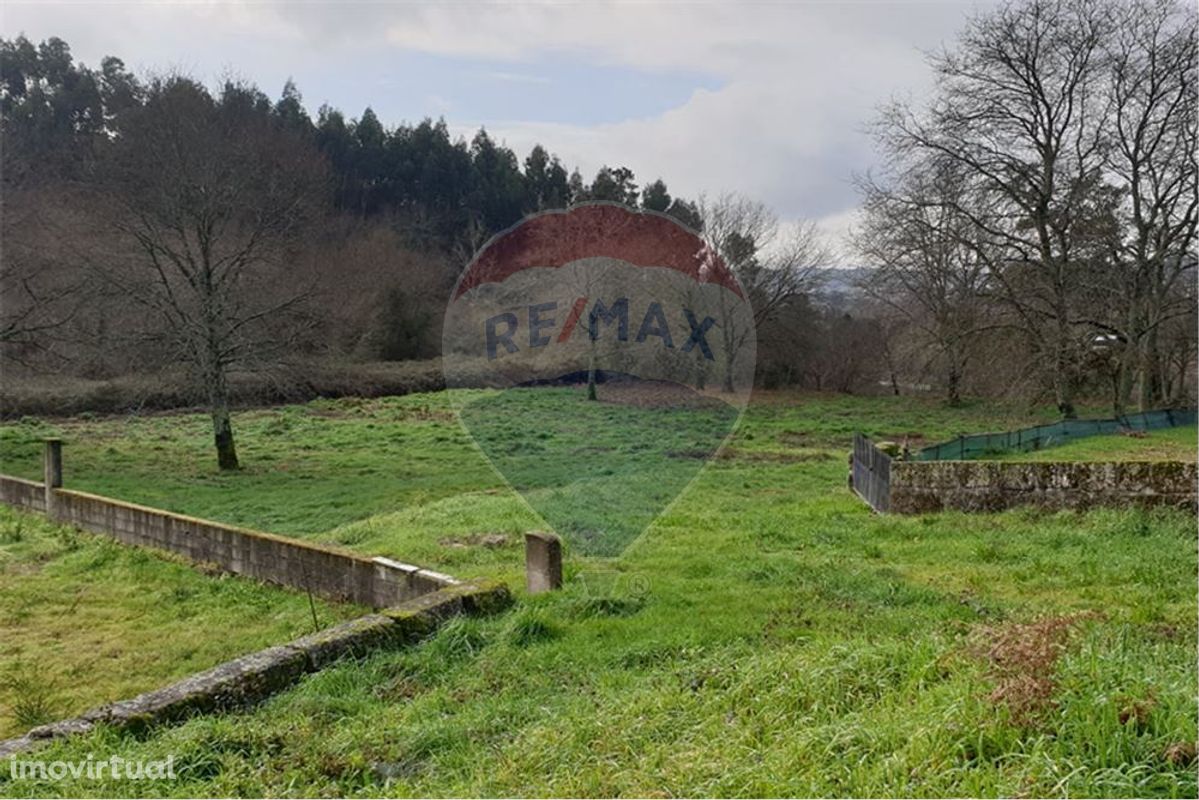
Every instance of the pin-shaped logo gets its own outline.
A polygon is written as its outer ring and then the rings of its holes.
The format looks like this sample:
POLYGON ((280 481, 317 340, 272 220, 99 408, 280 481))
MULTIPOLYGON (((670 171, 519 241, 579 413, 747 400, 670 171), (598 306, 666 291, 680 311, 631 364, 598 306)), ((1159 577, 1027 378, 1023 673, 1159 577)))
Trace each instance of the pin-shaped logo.
POLYGON ((666 215, 597 203, 532 216, 490 240, 467 266, 451 296, 444 323, 443 362, 447 386, 456 392, 460 420, 496 469, 544 520, 578 552, 600 556, 616 556, 682 493, 732 433, 751 393, 756 351, 754 318, 747 296, 713 244, 666 215))

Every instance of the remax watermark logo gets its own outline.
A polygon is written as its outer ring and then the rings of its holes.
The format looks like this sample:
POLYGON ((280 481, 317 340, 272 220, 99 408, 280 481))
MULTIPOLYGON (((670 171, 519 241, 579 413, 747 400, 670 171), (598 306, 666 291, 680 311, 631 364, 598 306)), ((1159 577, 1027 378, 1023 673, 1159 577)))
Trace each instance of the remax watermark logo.
POLYGON ((752 391, 756 349, 753 311, 739 283, 711 243, 669 216, 600 202, 535 215, 493 238, 466 267, 454 290, 444 318, 443 361, 447 387, 466 391, 457 393, 461 421, 493 465, 541 517, 573 547, 588 555, 616 556, 683 492, 731 434, 752 391))

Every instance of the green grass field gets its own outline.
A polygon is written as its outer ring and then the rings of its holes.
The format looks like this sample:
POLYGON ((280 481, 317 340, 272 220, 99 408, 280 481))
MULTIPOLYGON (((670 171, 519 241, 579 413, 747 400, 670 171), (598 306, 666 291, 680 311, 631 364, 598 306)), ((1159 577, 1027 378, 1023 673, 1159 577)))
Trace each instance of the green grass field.
POLYGON ((1181 427, 1145 432, 1136 436, 1120 434, 1087 437, 1054 447, 1023 453, 1009 453, 995 456, 995 460, 1018 461, 1155 461, 1167 460, 1195 461, 1197 456, 1197 426, 1179 426, 1181 427))
MULTIPOLYGON (((200 719, 138 737, 103 731, 46 750, 45 758, 84 758, 89 752, 150 760, 175 754, 180 780, 162 783, 10 782, 0 773, 0 794, 362 796, 776 795, 1195 796, 1196 554, 1194 518, 1185 512, 1112 510, 891 517, 873 514, 845 488, 846 451, 855 428, 880 439, 937 441, 972 431, 1020 427, 1053 418, 1051 410, 971 406, 951 410, 921 399, 764 393, 756 398, 721 457, 704 467, 669 510, 615 558, 586 558, 568 542, 567 589, 521 602, 490 620, 457 620, 421 646, 339 665, 246 713, 200 719)), ((499 576, 520 587, 522 532, 545 524, 497 477, 454 418, 444 394, 365 401, 341 400, 239 414, 236 422, 247 470, 237 475, 216 474, 202 415, 41 422, 30 420, 3 427, 3 471, 37 476, 37 438, 52 432, 65 437, 66 484, 168 508, 422 562, 461 576, 499 576)), ((514 442, 548 427, 531 412, 510 434, 514 442)))
MULTIPOLYGON (((313 631, 312 611, 306 596, 237 578, 204 575, 181 561, 47 523, 44 518, 0 506, 0 699, 0 739, 113 700, 128 698, 232 658, 313 631)), ((355 607, 314 602, 322 627, 363 612, 355 607)))

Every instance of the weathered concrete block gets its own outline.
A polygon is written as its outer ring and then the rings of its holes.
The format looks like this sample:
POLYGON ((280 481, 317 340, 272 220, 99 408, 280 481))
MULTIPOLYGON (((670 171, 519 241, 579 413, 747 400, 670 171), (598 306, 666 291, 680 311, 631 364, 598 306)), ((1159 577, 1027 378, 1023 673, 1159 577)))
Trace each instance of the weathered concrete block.
POLYGON ((530 595, 558 589, 562 587, 562 553, 560 540, 552 534, 541 532, 529 532, 525 534, 526 574, 526 588, 530 595))
POLYGON ((506 607, 513 598, 503 583, 481 581, 460 583, 382 611, 340 624, 281 646, 269 648, 231 661, 163 688, 126 700, 96 708, 80 716, 37 728, 23 736, 0 742, 0 757, 29 750, 56 738, 85 733, 101 723, 124 729, 137 729, 181 720, 194 714, 227 710, 257 702, 296 682, 304 674, 322 669, 341 657, 364 655, 377 648, 394 646, 426 637, 447 619, 458 613, 493 613, 506 607))
POLYGON ((309 669, 307 656, 304 652, 288 646, 270 648, 230 661, 166 687, 87 712, 81 718, 93 723, 102 722, 124 728, 137 728, 169 721, 176 721, 195 714, 241 707, 259 701, 293 683, 309 669))
POLYGON ((42 744, 44 740, 36 740, 27 734, 23 736, 0 741, 0 760, 5 760, 12 756, 34 749, 42 744))
POLYGON ((506 584, 498 581, 482 580, 478 580, 470 582, 465 582, 444 591, 457 594, 462 598, 465 613, 479 615, 488 615, 498 613, 508 608, 513 603, 513 597, 506 584))
POLYGON ((94 727, 94 723, 81 717, 67 719, 33 728, 25 735, 34 740, 43 739, 59 738, 86 733, 94 727))
POLYGON ((45 512, 45 492, 43 483, 2 475, 0 475, 0 502, 19 508, 31 511, 45 512))
POLYGON ((287 646, 305 654, 309 670, 319 670, 335 660, 345 657, 361 657, 376 649, 401 643, 403 639, 401 632, 393 619, 381 614, 372 614, 357 618, 292 641, 287 646))

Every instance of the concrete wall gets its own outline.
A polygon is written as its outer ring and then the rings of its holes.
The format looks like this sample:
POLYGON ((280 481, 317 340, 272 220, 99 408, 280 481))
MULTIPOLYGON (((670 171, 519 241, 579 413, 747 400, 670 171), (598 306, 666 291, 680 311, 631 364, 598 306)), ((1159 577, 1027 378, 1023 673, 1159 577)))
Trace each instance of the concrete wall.
MULTIPOLYGON (((107 535, 127 544, 165 550, 225 571, 312 593, 335 601, 348 601, 380 609, 460 583, 452 577, 426 569, 380 557, 370 558, 337 549, 177 514, 74 490, 52 489, 52 518, 90 532, 107 535)), ((0 501, 25 510, 45 512, 47 496, 43 484, 0 475, 0 501)))
POLYGON ((890 511, 897 513, 921 513, 945 510, 990 511, 1029 505, 1052 509, 1083 509, 1101 506, 1148 506, 1165 505, 1196 511, 1197 464, 1184 462, 1128 462, 1106 463, 1067 462, 1037 463, 969 461, 910 462, 895 461, 890 468, 890 511))
POLYGON ((304 675, 319 670, 345 656, 361 657, 379 648, 401 646, 430 635, 446 620, 458 614, 490 614, 504 609, 512 600, 503 583, 463 583, 289 642, 238 658, 165 687, 126 700, 92 709, 81 716, 34 728, 22 736, 0 742, 0 759, 23 753, 62 738, 87 733, 100 724, 119 729, 138 731, 148 726, 181 721, 195 714, 225 711, 251 705, 297 682, 304 675))
POLYGON ((8 505, 27 510, 45 513, 45 499, 44 485, 41 483, 8 476, 0 475, 0 501, 8 505))

